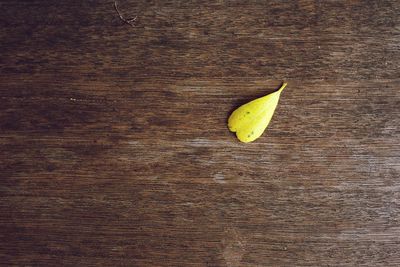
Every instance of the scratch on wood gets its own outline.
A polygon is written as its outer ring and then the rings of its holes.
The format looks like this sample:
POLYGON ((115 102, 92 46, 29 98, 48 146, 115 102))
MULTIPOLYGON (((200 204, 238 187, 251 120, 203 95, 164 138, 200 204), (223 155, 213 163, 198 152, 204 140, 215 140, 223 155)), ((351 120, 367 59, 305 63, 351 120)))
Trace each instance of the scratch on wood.
POLYGON ((241 261, 246 250, 245 247, 245 243, 242 236, 240 235, 236 229, 232 228, 230 228, 225 232, 226 236, 223 241, 223 245, 224 247, 223 252, 223 256, 227 266, 231 266, 233 267, 238 266, 242 266, 241 261))
POLYGON ((120 19, 127 24, 133 27, 136 27, 135 23, 137 19, 137 16, 136 16, 133 18, 125 18, 120 11, 118 7, 117 1, 114 2, 114 7, 120 19))

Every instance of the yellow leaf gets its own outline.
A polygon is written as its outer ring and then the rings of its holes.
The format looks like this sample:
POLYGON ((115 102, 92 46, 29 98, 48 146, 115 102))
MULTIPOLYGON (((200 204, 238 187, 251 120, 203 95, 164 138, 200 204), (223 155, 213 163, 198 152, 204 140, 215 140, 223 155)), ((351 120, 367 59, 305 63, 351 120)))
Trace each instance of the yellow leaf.
POLYGON ((261 136, 267 127, 273 115, 279 100, 280 95, 284 88, 286 87, 287 83, 284 83, 279 90, 260 98, 254 100, 237 108, 231 115, 228 120, 228 126, 231 132, 235 132, 238 139, 242 142, 246 143, 251 142, 255 140, 261 136))

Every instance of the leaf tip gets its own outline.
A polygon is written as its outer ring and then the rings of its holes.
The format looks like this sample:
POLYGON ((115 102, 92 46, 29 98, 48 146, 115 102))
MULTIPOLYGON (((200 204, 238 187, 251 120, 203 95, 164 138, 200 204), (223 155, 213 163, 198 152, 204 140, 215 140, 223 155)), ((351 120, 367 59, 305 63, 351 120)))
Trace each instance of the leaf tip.
POLYGON ((280 87, 278 91, 281 92, 284 90, 288 83, 284 82, 283 83, 281 87, 280 87))

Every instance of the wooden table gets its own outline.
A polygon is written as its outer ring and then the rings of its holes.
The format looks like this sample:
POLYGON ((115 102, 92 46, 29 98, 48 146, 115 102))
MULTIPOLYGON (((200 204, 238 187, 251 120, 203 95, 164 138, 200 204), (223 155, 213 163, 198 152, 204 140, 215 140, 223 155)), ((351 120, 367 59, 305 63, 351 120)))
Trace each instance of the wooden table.
POLYGON ((334 1, 225 0, 213 1, 118 1, 116 7, 114 1, 20 1, 2 0, 0 21, 0 266, 339 266, 400 266, 400 4, 399 0, 379 1, 344 0, 334 1), (289 82, 267 132, 253 144, 242 144, 228 131, 226 123, 230 112, 241 104, 275 90, 283 81, 289 82))

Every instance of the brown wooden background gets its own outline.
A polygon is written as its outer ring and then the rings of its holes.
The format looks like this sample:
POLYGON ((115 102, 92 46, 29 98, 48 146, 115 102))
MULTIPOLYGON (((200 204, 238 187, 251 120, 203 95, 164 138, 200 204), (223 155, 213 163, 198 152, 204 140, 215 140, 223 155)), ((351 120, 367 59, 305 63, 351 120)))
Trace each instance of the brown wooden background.
POLYGON ((193 1, 138 1, 120 0, 117 7, 125 18, 137 16, 135 28, 119 19, 113 1, 4 1, 0 3, 0 262, 2 266, 383 266, 400 266, 400 14, 400 2, 396 0, 278 1, 245 0, 193 1), (283 80, 289 82, 268 131, 253 144, 241 144, 227 129, 226 123, 229 113, 240 104, 275 90, 283 80))

